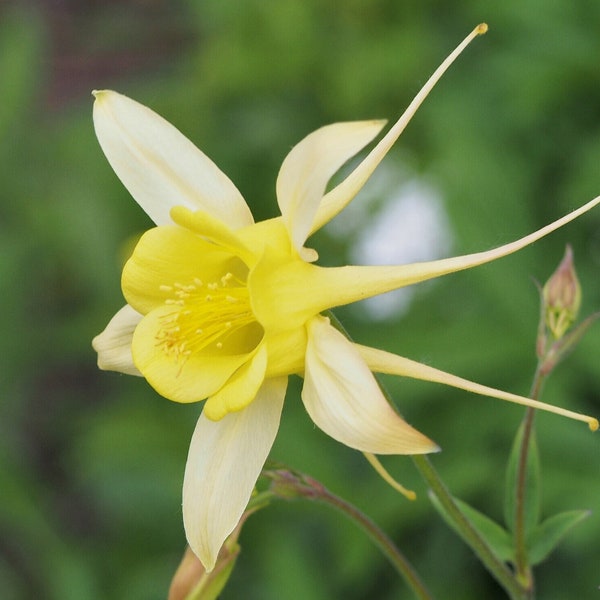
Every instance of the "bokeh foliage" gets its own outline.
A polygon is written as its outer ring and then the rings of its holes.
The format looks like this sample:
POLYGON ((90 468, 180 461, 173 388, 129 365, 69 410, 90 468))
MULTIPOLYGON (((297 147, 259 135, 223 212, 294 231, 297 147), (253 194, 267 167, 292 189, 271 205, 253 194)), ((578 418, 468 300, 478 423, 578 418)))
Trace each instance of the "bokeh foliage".
MULTIPOLYGON (((150 224, 115 177, 93 138, 90 87, 113 87, 154 108, 179 127, 236 182, 258 219, 276 215, 274 181, 280 162, 292 145, 321 124, 350 119, 397 117, 433 69, 477 22, 487 20, 491 31, 467 50, 423 107, 387 159, 434 183, 442 192, 453 229, 455 253, 487 248, 530 232, 600 193, 600 38, 598 1, 536 0, 527 3, 295 0, 222 0, 4 3, 0 8, 0 286, 0 589, 5 599, 163 599, 184 546, 180 512, 180 491, 188 442, 200 407, 175 405, 157 396, 142 380, 97 371, 90 341, 122 303, 119 287, 120 264, 133 238, 150 224)), ((572 243, 584 292, 583 314, 600 308, 600 214, 598 210, 514 257, 422 287, 406 315, 374 324, 348 308, 338 312, 353 337, 496 387, 526 394, 533 371, 538 298, 530 277, 545 279, 559 262, 566 242, 572 243)), ((243 554, 223 598, 261 599, 402 598, 409 594, 371 544, 339 516, 318 505, 280 503, 250 519, 241 537, 243 554)), ((420 494, 416 503, 406 502, 374 475, 360 454, 340 446, 315 429, 301 407, 298 383, 290 387, 280 435, 271 456, 321 479, 333 491, 355 502, 389 532, 421 571, 437 598, 503 597, 464 546, 436 516, 408 458, 386 459, 389 470, 420 494)), ((435 463, 455 494, 500 519, 504 464, 522 412, 516 407, 423 383, 385 380, 406 419, 443 446, 435 463)), ((543 473, 543 501, 548 511, 599 507, 599 441, 583 425, 541 414, 538 431, 543 473)), ((549 600, 590 595, 597 586, 600 516, 595 512, 539 570, 539 596, 549 600)), ((550 381, 543 399, 584 412, 600 415, 600 331, 596 327, 550 381)), ((352 238, 341 241, 323 232, 314 239, 325 264, 344 264, 352 238)))

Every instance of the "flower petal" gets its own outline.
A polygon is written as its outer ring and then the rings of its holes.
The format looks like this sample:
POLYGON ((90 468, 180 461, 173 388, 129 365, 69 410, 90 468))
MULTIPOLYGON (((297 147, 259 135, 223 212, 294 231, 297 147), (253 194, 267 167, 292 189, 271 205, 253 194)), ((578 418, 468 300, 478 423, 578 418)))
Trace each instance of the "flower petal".
POLYGON ((131 349, 133 333, 143 316, 128 305, 126 305, 116 313, 103 331, 93 339, 92 346, 98 354, 98 365, 100 369, 116 371, 131 375, 142 376, 134 364, 131 349))
POLYGON ((183 517, 188 543, 207 569, 212 570, 222 544, 238 523, 247 505, 258 477, 270 450, 277 432, 288 378, 277 378, 266 381, 252 403, 241 411, 229 414, 219 421, 214 423, 201 414, 193 435, 185 471, 183 490, 183 517))
POLYGON ((329 324, 329 320, 323 317, 316 317, 308 323, 309 338, 306 355, 306 367, 302 398, 307 411, 319 428, 341 443, 364 452, 379 454, 418 454, 436 451, 438 447, 433 442, 406 423, 387 401, 368 367, 351 342, 329 324))
POLYGON ((341 211, 356 195, 360 191, 375 169, 404 130, 424 100, 445 72, 471 41, 478 35, 485 33, 488 27, 482 24, 475 28, 447 58, 442 62, 419 92, 399 119, 385 136, 359 165, 352 171, 348 177, 328 193, 323 199, 312 223, 311 233, 319 229, 341 211))
POLYGON ((268 377, 275 377, 292 374, 296 374, 301 375, 304 371, 304 367, 307 338, 306 327, 298 327, 289 330, 276 333, 270 333, 265 336, 265 343, 268 349, 268 361, 266 375, 268 377))
POLYGON ((193 232, 179 226, 162 226, 151 229, 143 234, 130 258, 123 269, 122 286, 126 300, 140 312, 145 314, 164 303, 166 299, 173 297, 173 292, 168 289, 176 283, 187 285, 201 279, 204 285, 219 280, 226 272, 231 272, 238 277, 245 279, 247 270, 242 261, 228 252, 201 238, 193 232))
POLYGON ((213 162, 172 125, 150 109, 116 92, 105 90, 94 92, 94 123, 97 137, 104 152, 113 169, 134 198, 157 225, 170 223, 169 211, 172 206, 186 206, 191 209, 201 209, 235 228, 253 223, 252 216, 242 196, 234 185, 213 162))
POLYGON ((263 343, 252 358, 239 368, 219 391, 208 398, 204 408, 204 415, 209 419, 214 421, 219 420, 227 414, 241 410, 248 406, 255 397, 264 380, 268 357, 267 348, 263 343))
POLYGON ((313 221, 329 180, 345 162, 357 153, 379 133, 386 121, 364 121, 356 122, 338 123, 323 127, 310 134, 295 146, 284 160, 278 175, 276 188, 279 207, 294 246, 300 252, 313 224, 313 221))
POLYGON ((369 367, 376 372, 390 374, 439 383, 465 390, 473 393, 503 400, 522 405, 555 413, 566 417, 585 422, 595 431, 598 427, 598 421, 594 418, 528 398, 475 383, 434 368, 391 353, 357 344, 356 348, 369 367))
POLYGON ((227 225, 218 219, 201 210, 191 211, 185 207, 177 206, 171 210, 171 217, 175 223, 195 232, 203 238, 215 244, 224 250, 228 250, 233 254, 241 257, 245 262, 250 263, 256 258, 256 253, 241 240, 240 236, 227 225))
MULTIPOLYGON (((302 271, 304 289, 319 290, 310 297, 314 312, 350 303, 403 287, 444 275, 482 265, 511 254, 531 244, 577 218, 600 203, 600 196, 550 224, 520 239, 491 250, 455 257, 426 262, 393 266, 351 266, 328 268, 321 268, 308 264, 302 271)), ((277 301, 282 303, 291 302, 291 294, 296 293, 292 286, 282 286, 278 291, 277 301)), ((299 272, 300 266, 295 263, 290 266, 299 272)), ((267 312, 267 307, 261 307, 262 312, 267 312)), ((288 280, 293 281, 292 277, 288 275, 288 280)))
POLYGON ((211 347, 202 352, 193 352, 189 356, 179 357, 166 353, 158 340, 159 333, 164 326, 164 320, 172 316, 173 306, 165 305, 154 310, 144 317, 138 325, 134 333, 132 345, 132 353, 135 364, 153 388, 165 398, 178 402, 187 403, 200 401, 217 392, 241 366, 251 358, 260 341, 261 333, 258 328, 249 326, 239 332, 233 348, 234 352, 217 352, 211 347))

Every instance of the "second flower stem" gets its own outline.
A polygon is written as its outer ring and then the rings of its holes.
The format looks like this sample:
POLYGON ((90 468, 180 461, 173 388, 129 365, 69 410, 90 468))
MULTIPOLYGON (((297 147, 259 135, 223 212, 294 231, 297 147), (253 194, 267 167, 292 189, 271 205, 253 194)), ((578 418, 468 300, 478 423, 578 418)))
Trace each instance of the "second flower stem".
POLYGON ((491 574, 506 591, 512 600, 527 600, 527 594, 506 565, 494 552, 457 505, 448 489, 427 457, 423 455, 414 455, 412 459, 416 467, 445 510, 447 514, 453 521, 464 541, 468 544, 491 574))
MULTIPOLYGON (((527 475, 528 461, 534 430, 535 409, 528 407, 523 419, 523 433, 520 445, 518 461, 515 500, 514 531, 515 553, 515 568, 517 578, 528 591, 527 598, 532 598, 534 585, 533 576, 528 561, 526 544, 525 513, 527 486, 527 475)), ((541 366, 537 367, 529 394, 532 399, 538 399, 545 379, 545 373, 541 366)))
POLYGON ((528 591, 528 598, 532 597, 533 583, 532 573, 527 558, 525 518, 525 511, 527 487, 527 468, 534 423, 535 409, 527 408, 523 421, 523 433, 519 450, 515 499, 514 531, 515 563, 516 577, 528 591))

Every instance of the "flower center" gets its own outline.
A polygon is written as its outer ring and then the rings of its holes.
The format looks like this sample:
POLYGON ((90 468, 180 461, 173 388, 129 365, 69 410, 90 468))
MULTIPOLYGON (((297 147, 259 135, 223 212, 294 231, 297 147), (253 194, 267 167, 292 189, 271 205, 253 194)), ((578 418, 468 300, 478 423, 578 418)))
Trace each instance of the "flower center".
POLYGON ((228 341, 232 341, 232 335, 256 320, 250 306, 248 289, 244 282, 229 272, 217 281, 206 283, 197 278, 188 284, 176 283, 172 285, 161 285, 160 290, 172 295, 165 300, 165 304, 173 307, 173 311, 162 316, 160 326, 156 336, 157 344, 167 356, 172 356, 175 360, 185 362, 190 355, 206 349, 227 351, 228 341))

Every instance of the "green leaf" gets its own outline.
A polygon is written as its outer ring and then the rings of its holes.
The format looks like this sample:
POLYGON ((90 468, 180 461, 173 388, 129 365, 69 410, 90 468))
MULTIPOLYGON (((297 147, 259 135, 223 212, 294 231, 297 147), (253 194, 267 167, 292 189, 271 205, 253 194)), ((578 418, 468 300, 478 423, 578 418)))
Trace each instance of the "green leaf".
MULTIPOLYGON (((534 432, 532 431, 529 443, 524 490, 524 528, 526 537, 538 524, 540 511, 540 467, 538 450, 534 432)), ((522 423, 517 432, 513 444, 507 467, 504 510, 506 523, 509 529, 514 532, 515 528, 516 506, 518 487, 519 462, 521 454, 521 447, 523 436, 524 423, 522 423)))
MULTIPOLYGON (((511 535, 499 524, 465 502, 454 497, 452 498, 465 517, 469 520, 471 524, 479 533, 481 537, 498 557, 501 560, 506 562, 514 560, 514 553, 511 535)), ((460 535, 460 531, 452 517, 448 514, 435 495, 430 492, 429 497, 433 505, 447 523, 460 535)))
POLYGON ((577 524, 582 521, 590 515, 592 511, 586 510, 574 510, 557 514, 547 519, 532 532, 527 544, 528 548, 529 562, 533 566, 544 561, 548 556, 558 545, 566 534, 577 524))

